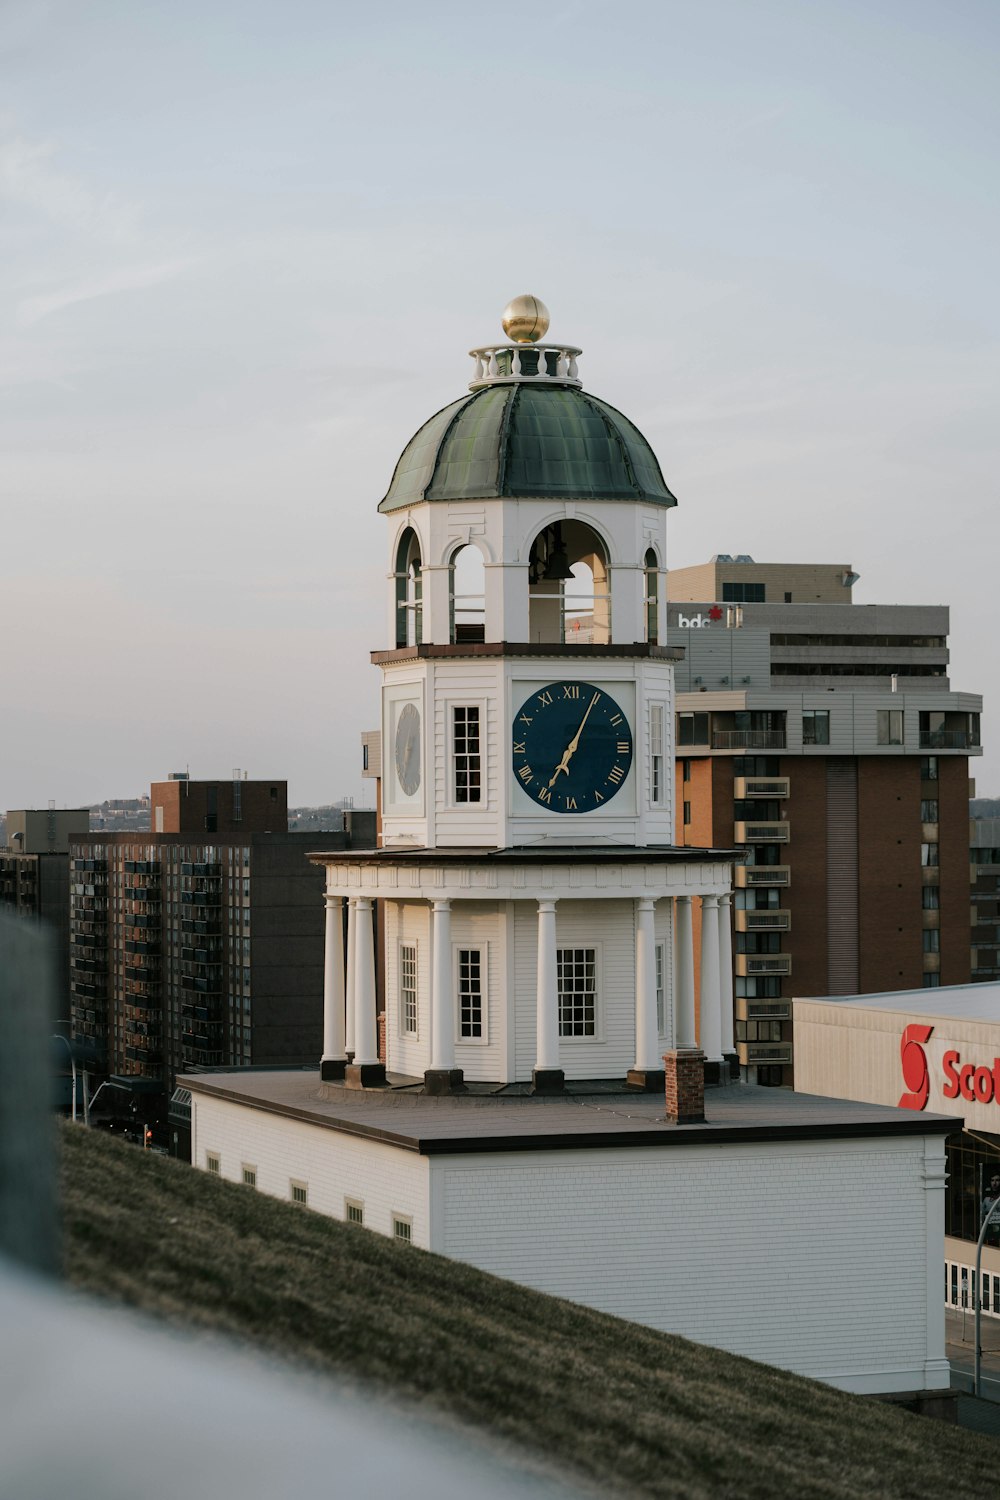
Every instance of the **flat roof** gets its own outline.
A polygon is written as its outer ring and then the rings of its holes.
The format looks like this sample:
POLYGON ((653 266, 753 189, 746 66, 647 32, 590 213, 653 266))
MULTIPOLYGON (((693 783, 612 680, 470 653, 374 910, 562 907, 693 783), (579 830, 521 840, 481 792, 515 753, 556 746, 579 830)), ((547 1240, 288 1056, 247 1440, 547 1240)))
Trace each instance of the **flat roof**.
POLYGON ((942 1019, 1000 1023, 1000 983, 985 982, 929 989, 905 990, 853 996, 794 997, 795 1004, 816 1004, 835 1005, 866 1010, 875 1010, 942 1019))
POLYGON ((380 1141, 424 1155, 622 1148, 667 1149, 677 1145, 792 1141, 954 1133, 962 1127, 960 1119, 856 1101, 827 1098, 743 1084, 706 1089, 706 1122, 679 1126, 665 1122, 663 1095, 626 1092, 619 1082, 568 1084, 565 1094, 542 1096, 513 1091, 485 1092, 482 1085, 463 1096, 435 1097, 420 1093, 421 1080, 393 1076, 385 1089, 359 1090, 321 1081, 318 1068, 274 1072, 239 1072, 183 1075, 195 1103, 203 1095, 343 1133, 380 1141))

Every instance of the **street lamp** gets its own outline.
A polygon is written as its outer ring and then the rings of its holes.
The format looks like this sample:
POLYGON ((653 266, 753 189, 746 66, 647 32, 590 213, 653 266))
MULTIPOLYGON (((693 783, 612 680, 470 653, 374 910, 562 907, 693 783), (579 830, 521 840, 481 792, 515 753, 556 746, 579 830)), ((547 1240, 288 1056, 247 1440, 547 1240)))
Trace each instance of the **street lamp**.
MULTIPOLYGON (((60 1034, 52 1034, 52 1038, 63 1042, 67 1047, 70 1059, 72 1080, 72 1122, 77 1123, 77 1076, 75 1058, 72 1045, 68 1038, 60 1034)), ((86 1111, 86 1092, 84 1096, 86 1111)))
POLYGON ((974 1393, 977 1398, 980 1394, 981 1372, 981 1309, 982 1305, 981 1284, 981 1262, 983 1245, 987 1231, 994 1216, 1000 1208, 1000 1197, 994 1199, 990 1208, 985 1215, 977 1242, 974 1289, 975 1305, 975 1360, 974 1393))

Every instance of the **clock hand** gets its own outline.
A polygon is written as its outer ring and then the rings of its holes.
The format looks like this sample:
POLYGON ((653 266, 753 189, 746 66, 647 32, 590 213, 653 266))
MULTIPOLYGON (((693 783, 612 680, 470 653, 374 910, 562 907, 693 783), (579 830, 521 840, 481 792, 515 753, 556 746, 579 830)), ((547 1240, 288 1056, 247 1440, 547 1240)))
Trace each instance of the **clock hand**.
POLYGON ((595 693, 590 702, 578 729, 575 735, 566 750, 561 760, 548 784, 548 790, 553 787, 560 773, 569 774, 569 762, 578 747, 581 736, 588 717, 599 697, 600 693, 595 693))

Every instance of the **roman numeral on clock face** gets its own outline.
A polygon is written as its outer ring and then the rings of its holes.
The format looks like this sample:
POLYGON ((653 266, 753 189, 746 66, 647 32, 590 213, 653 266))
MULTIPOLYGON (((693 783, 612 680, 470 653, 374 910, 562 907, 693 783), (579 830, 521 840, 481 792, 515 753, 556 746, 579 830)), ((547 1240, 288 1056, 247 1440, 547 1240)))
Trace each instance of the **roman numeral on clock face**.
POLYGON ((628 741, 617 741, 617 753, 621 755, 627 755, 629 752, 630 746, 628 741))
POLYGON ((527 765, 520 767, 517 773, 518 777, 526 784, 532 780, 533 774, 531 767, 527 765))
POLYGON ((526 754, 526 742, 517 742, 515 741, 513 745, 513 753, 516 755, 522 755, 526 754))
POLYGON ((580 690, 578 685, 564 685, 563 690, 563 697, 567 699, 578 699, 580 696, 580 690))
POLYGON ((625 772, 620 766, 615 765, 608 774, 607 780, 616 786, 619 785, 624 778, 625 772))
POLYGON ((538 702, 543 706, 549 706, 553 701, 552 693, 548 691, 544 691, 538 695, 538 702))

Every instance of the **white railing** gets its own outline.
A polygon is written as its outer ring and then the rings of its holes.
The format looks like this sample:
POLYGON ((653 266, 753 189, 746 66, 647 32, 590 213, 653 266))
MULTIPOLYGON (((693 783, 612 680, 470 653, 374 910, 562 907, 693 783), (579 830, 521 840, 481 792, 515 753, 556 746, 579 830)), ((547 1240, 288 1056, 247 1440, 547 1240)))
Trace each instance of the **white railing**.
POLYGON ((572 346, 539 344, 535 345, 500 345, 486 346, 469 351, 475 365, 474 376, 469 388, 475 390, 491 384, 528 383, 555 383, 579 386, 577 358, 583 350, 572 346))

